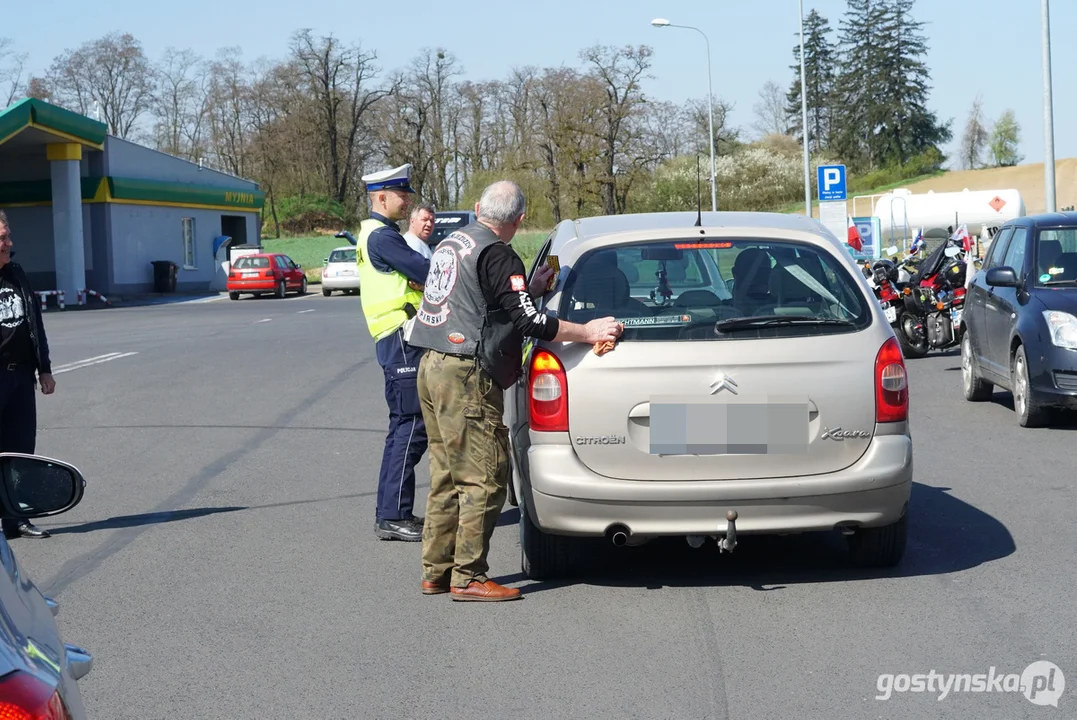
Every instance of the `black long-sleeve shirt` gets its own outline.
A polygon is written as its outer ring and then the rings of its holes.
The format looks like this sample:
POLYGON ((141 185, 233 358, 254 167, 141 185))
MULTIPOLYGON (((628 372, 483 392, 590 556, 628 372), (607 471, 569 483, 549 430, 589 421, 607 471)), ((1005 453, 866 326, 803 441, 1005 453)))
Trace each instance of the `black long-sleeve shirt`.
POLYGON ((495 243, 488 248, 479 259, 478 268, 480 283, 488 307, 501 307, 509 314, 517 331, 524 336, 546 341, 552 341, 558 332, 558 319, 538 312, 528 291, 525 268, 521 259, 507 243, 495 243))

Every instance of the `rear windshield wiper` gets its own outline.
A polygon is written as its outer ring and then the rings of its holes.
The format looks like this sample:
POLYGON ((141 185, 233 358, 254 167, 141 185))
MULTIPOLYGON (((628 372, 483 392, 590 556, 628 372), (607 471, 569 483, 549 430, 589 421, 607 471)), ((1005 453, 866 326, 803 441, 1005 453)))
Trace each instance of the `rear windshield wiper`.
POLYGON ((835 326, 851 327, 855 325, 851 321, 834 318, 822 318, 799 316, 769 315, 765 316, 757 316, 733 318, 717 322, 715 326, 715 332, 724 332, 732 330, 779 325, 835 326))

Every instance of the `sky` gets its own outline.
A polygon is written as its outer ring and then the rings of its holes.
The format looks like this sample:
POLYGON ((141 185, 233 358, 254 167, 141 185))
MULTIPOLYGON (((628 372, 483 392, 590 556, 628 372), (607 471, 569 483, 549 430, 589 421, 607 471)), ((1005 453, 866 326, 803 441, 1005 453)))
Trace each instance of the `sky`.
MULTIPOLYGON (((769 79, 786 89, 799 76, 790 67, 799 31, 798 0, 545 0, 540 4, 413 0, 399 3, 356 0, 262 0, 256 3, 185 0, 181 4, 123 0, 97 4, 59 0, 49 6, 50 22, 33 3, 9 4, 0 36, 11 37, 17 50, 29 54, 28 71, 41 74, 57 54, 112 31, 129 32, 140 40, 147 55, 156 60, 167 47, 190 48, 209 58, 223 47, 239 46, 245 60, 285 57, 292 31, 305 27, 374 50, 383 73, 407 66, 423 47, 443 47, 456 56, 468 80, 504 79, 515 66, 582 66, 578 52, 591 45, 649 45, 655 53, 644 91, 652 98, 680 103, 689 98, 707 98, 707 78, 705 38, 690 29, 651 27, 654 17, 698 28, 709 38, 714 96, 735 104, 729 121, 750 133, 759 91, 769 79)), ((1025 162, 1043 162, 1045 145, 1042 8, 1040 0, 917 0, 913 17, 926 23, 932 86, 928 104, 942 120, 953 119, 954 140, 944 149, 952 156, 961 137, 972 102, 980 94, 988 121, 1013 108, 1021 128, 1020 150, 1025 162)), ((1077 1, 1051 0, 1051 14, 1055 160, 1077 156, 1077 93, 1071 68, 1077 67, 1077 43, 1065 42, 1077 24, 1077 1)), ((804 0, 804 15, 814 8, 826 17, 836 32, 846 6, 845 0, 804 0)))

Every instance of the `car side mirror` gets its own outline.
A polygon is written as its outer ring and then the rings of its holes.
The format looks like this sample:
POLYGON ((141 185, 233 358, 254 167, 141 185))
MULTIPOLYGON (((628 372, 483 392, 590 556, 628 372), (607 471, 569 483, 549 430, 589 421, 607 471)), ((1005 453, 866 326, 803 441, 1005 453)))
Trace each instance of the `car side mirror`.
POLYGON ((991 268, 987 273, 985 280, 988 285, 995 287, 1017 287, 1018 281, 1015 270, 1007 266, 991 268))
POLYGON ((296 263, 295 266, 296 269, 302 269, 302 265, 298 263, 296 263))
POLYGON ((81 502, 85 487, 85 479, 77 468, 69 464, 41 456, 17 453, 0 453, 0 510, 6 518, 27 519, 59 514, 68 511, 81 502))

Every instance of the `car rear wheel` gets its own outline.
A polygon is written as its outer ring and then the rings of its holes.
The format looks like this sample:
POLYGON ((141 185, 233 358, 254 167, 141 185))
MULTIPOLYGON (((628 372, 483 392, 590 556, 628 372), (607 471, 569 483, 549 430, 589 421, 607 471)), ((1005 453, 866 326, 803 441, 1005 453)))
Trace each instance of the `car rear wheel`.
POLYGON ((570 569, 570 548, 571 538, 544 533, 533 523, 525 505, 522 501, 519 506, 519 516, 521 559, 521 567, 524 575, 530 579, 539 580, 551 579, 567 575, 570 569))
POLYGON ((229 292, 229 298, 234 301, 235 301, 239 300, 240 294, 237 292, 232 291, 234 292, 229 292))
POLYGON ((908 518, 907 514, 895 523, 881 527, 860 529, 848 538, 848 544, 850 559, 855 566, 863 568, 896 566, 902 560, 907 540, 907 524, 908 518))
POLYGON ((978 402, 990 399, 993 391, 993 385, 985 381, 980 377, 976 360, 972 353, 971 342, 967 327, 961 341, 961 365, 964 395, 967 401, 978 402))
POLYGON ((308 281, 305 275, 302 279, 301 284, 299 291, 299 295, 306 295, 308 291, 308 281))
POLYGON ((328 297, 331 296, 332 292, 330 289, 323 287, 322 289, 322 293, 324 297, 328 297))
POLYGON ((275 294, 277 298, 285 298, 287 291, 287 287, 285 279, 281 279, 278 284, 275 294))
POLYGON ((1027 364, 1027 358, 1023 346, 1019 346, 1014 355, 1012 372, 1013 376, 1012 380, 1014 404, 1020 426, 1028 428, 1039 427, 1046 423, 1048 410, 1039 404, 1031 387, 1027 364))

